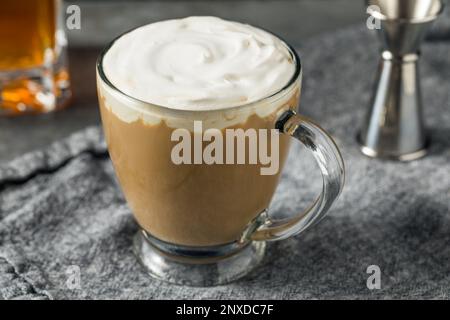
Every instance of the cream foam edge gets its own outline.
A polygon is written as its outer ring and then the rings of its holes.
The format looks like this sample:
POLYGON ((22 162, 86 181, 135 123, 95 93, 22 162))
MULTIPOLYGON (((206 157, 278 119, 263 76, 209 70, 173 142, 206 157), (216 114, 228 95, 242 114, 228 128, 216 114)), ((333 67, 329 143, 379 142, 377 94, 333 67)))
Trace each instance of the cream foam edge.
MULTIPOLYGON (((256 114, 259 118, 264 118, 270 115, 278 109, 276 116, 283 112, 281 107, 289 102, 293 95, 299 95, 301 87, 301 77, 288 88, 272 97, 267 98, 250 106, 244 106, 241 108, 235 108, 197 112, 193 111, 180 110, 180 115, 173 115, 177 110, 168 108, 166 112, 157 111, 149 104, 128 98, 121 93, 116 91, 101 80, 97 80, 97 84, 99 96, 103 103, 104 107, 111 112, 121 120, 127 123, 132 123, 141 120, 144 124, 151 125, 157 125, 164 121, 169 128, 190 128, 194 120, 201 121, 204 129, 212 128, 221 129, 240 124, 245 122, 251 115, 256 114)), ((298 106, 289 106, 295 108, 298 106)))

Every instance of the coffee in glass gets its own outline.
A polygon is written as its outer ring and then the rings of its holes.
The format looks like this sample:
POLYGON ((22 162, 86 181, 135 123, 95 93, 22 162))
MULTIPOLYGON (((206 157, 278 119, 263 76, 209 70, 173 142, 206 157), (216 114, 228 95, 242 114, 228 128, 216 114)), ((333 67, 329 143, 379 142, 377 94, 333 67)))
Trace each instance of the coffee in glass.
POLYGON ((131 210, 142 229, 135 238, 135 252, 151 275, 171 282, 195 285, 213 285, 232 281, 248 273, 263 257, 265 240, 283 239, 304 230, 323 216, 342 189, 344 174, 342 159, 332 139, 319 127, 296 113, 301 87, 301 64, 296 52, 279 38, 265 31, 247 25, 211 17, 192 17, 160 22, 141 27, 124 34, 107 47, 99 59, 97 67, 97 82, 103 126, 111 158, 119 181, 131 210), (290 137, 296 137, 313 152, 323 173, 324 183, 323 193, 307 211, 287 220, 272 220, 267 212, 289 150, 290 137), (186 148, 180 148, 181 138, 185 138, 186 148))

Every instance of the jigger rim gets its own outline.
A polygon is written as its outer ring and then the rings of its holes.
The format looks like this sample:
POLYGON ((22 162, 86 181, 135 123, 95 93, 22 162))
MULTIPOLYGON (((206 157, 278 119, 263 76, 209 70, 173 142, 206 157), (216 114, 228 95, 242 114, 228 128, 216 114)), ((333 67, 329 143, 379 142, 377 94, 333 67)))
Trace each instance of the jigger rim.
POLYGON ((445 3, 441 0, 436 0, 439 2, 440 6, 439 10, 434 14, 432 15, 420 18, 409 18, 411 19, 403 18, 390 18, 388 17, 380 11, 377 11, 370 8, 371 5, 375 5, 369 0, 365 1, 368 5, 367 12, 369 14, 376 19, 383 21, 391 22, 394 21, 399 23, 403 23, 416 24, 429 22, 435 20, 443 11, 445 7, 445 3))

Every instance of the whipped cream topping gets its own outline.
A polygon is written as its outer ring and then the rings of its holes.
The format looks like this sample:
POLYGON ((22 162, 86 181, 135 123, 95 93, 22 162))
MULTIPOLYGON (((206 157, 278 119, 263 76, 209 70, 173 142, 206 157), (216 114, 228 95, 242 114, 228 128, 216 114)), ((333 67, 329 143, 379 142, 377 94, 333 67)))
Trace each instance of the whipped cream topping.
POLYGON ((142 101, 174 109, 193 110, 214 110, 237 106, 257 101, 277 92, 289 82, 295 71, 295 64, 287 47, 281 40, 269 33, 246 24, 228 21, 213 17, 191 17, 183 19, 169 20, 147 25, 134 30, 119 38, 105 54, 102 65, 105 75, 114 86, 126 94, 142 101))

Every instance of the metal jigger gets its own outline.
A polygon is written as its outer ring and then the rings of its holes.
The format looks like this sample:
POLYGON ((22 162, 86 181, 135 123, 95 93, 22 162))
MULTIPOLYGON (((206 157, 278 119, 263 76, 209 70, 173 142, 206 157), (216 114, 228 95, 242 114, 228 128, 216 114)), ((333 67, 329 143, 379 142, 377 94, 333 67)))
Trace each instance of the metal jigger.
POLYGON ((382 42, 382 49, 380 65, 378 71, 376 84, 369 111, 358 136, 358 141, 364 154, 371 157, 387 158, 405 161, 416 159, 426 154, 427 140, 423 122, 418 64, 420 53, 419 48, 427 30, 443 9, 443 4, 441 0, 368 0, 369 14, 380 22, 379 32, 382 42))

